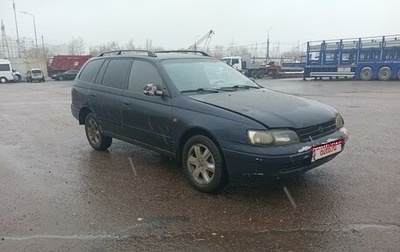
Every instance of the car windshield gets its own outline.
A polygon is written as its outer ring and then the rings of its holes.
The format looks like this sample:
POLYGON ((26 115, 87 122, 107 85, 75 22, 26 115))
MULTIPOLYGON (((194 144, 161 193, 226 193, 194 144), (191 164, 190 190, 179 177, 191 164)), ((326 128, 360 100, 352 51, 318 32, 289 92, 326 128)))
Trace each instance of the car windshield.
POLYGON ((259 88, 258 85, 233 68, 220 61, 205 59, 181 59, 177 60, 167 60, 163 61, 163 65, 168 75, 178 90, 182 92, 218 90, 236 89, 245 87, 246 88, 259 88))

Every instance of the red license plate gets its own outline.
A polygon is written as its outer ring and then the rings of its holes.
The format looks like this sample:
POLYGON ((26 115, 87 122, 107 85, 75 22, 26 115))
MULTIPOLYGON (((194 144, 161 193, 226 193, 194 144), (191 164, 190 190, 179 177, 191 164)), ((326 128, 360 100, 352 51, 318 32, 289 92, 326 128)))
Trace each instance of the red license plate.
POLYGON ((338 140, 340 141, 336 141, 325 144, 311 148, 312 156, 311 162, 313 162, 315 161, 334 154, 337 153, 341 152, 342 148, 343 140, 338 140))

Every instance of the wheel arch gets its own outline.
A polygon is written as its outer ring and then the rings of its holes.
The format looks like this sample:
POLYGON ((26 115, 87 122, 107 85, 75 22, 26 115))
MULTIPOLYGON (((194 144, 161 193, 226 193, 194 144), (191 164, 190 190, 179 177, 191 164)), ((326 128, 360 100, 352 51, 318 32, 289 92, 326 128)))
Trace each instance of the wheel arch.
POLYGON ((4 79, 5 80, 4 84, 5 83, 9 82, 8 78, 4 76, 0 76, 0 80, 4 79))
POLYGON ((203 128, 199 127, 195 127, 187 130, 182 134, 180 138, 177 146, 176 155, 176 159, 179 165, 182 165, 182 159, 183 149, 186 142, 192 137, 196 135, 203 135, 209 138, 216 146, 220 152, 224 165, 225 166, 226 165, 225 158, 223 154, 222 150, 217 140, 216 139, 210 132, 203 128))
POLYGON ((79 123, 80 125, 84 125, 85 123, 86 116, 90 113, 94 113, 93 112, 90 108, 86 107, 83 107, 79 112, 79 123))

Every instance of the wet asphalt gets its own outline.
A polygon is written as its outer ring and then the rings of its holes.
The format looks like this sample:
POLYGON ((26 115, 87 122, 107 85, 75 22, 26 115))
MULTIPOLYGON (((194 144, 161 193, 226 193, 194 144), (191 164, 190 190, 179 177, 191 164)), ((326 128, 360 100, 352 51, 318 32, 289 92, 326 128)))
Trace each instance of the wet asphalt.
POLYGON ((340 111, 350 132, 350 138, 343 153, 328 163, 299 177, 275 182, 264 181, 234 185, 215 195, 200 194, 189 185, 179 167, 172 161, 154 152, 119 141, 114 141, 108 152, 99 152, 92 149, 87 142, 83 128, 70 114, 70 90, 72 82, 0 84, 0 251, 84 251, 97 252, 120 251, 400 251, 400 81, 385 82, 333 81, 303 81, 299 79, 257 80, 261 85, 277 90, 314 99, 329 104, 340 111))

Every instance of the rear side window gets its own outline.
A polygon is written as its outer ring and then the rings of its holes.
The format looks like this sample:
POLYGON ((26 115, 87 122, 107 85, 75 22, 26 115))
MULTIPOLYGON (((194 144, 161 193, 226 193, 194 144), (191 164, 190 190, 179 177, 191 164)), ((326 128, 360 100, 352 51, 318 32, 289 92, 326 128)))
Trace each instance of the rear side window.
POLYGON ((91 82, 93 82, 97 74, 99 69, 102 65, 104 61, 105 60, 93 60, 95 61, 90 61, 82 71, 79 78, 80 79, 84 81, 91 82))
POLYGON ((10 65, 8 64, 0 64, 0 71, 10 71, 10 65))
POLYGON ((131 64, 132 60, 130 59, 112 59, 109 63, 104 75, 102 84, 107 86, 121 89, 125 89, 130 68, 131 68, 131 64))
POLYGON ((128 89, 135 92, 143 92, 143 88, 148 84, 153 84, 157 85, 162 86, 162 80, 156 68, 151 64, 147 62, 136 60, 133 64, 130 76, 128 89))

